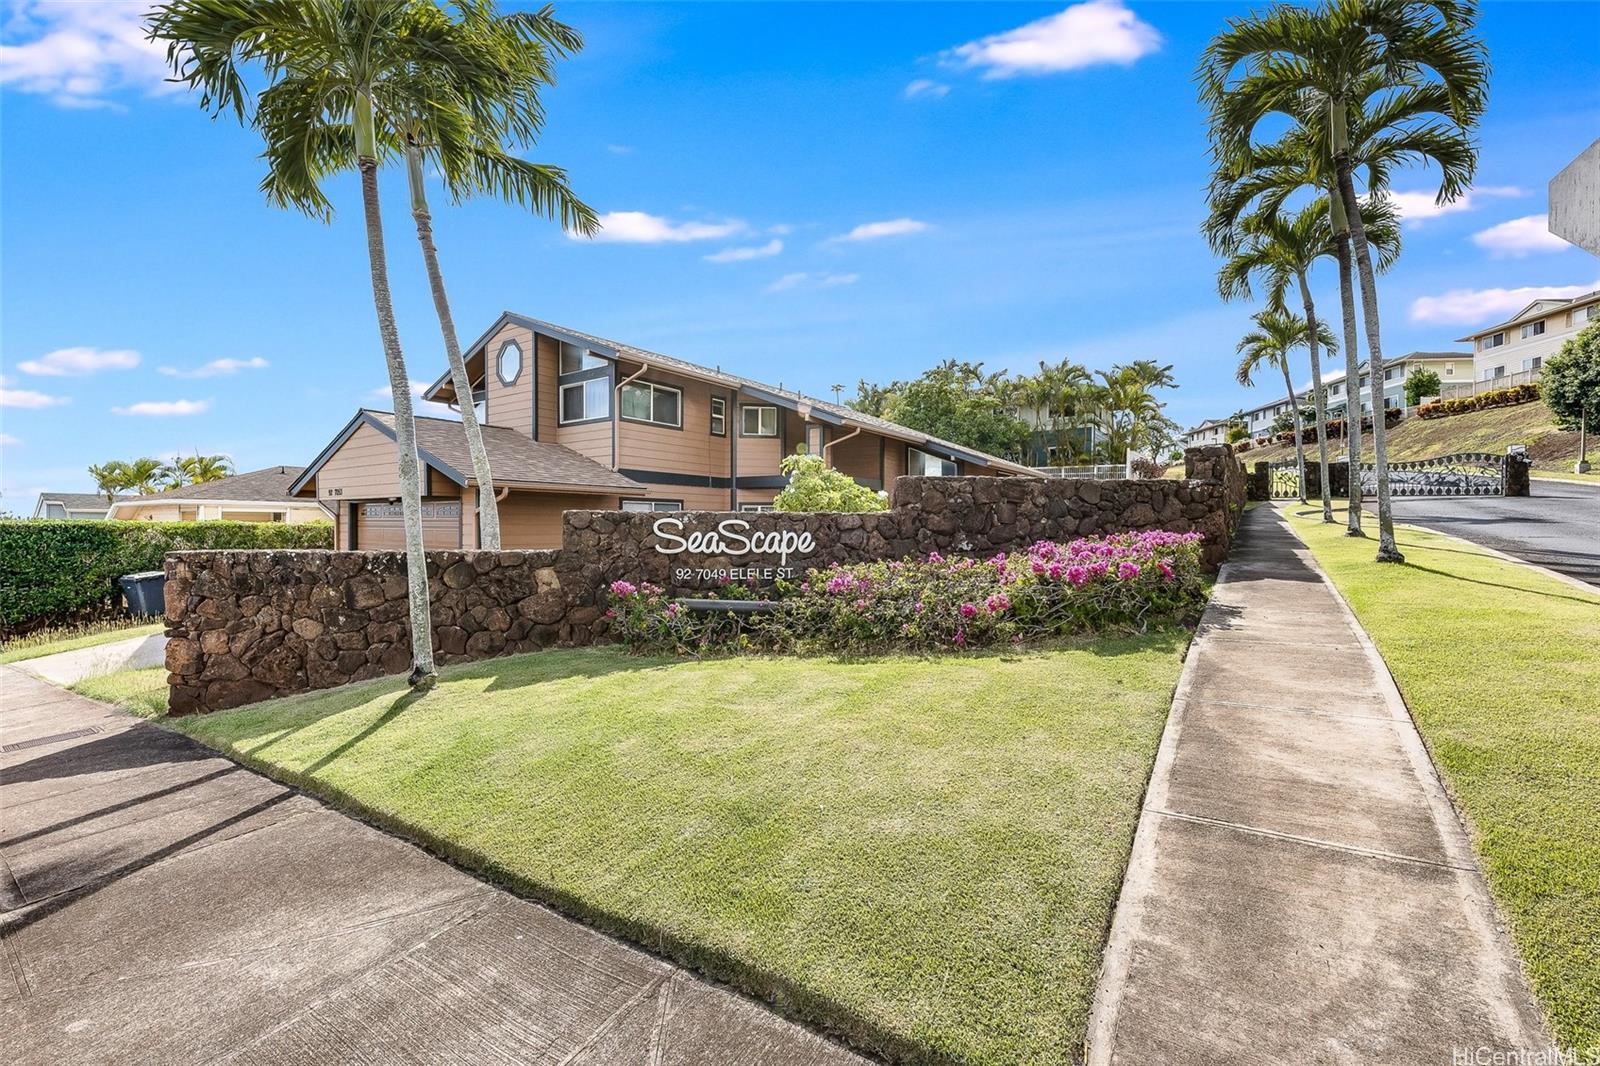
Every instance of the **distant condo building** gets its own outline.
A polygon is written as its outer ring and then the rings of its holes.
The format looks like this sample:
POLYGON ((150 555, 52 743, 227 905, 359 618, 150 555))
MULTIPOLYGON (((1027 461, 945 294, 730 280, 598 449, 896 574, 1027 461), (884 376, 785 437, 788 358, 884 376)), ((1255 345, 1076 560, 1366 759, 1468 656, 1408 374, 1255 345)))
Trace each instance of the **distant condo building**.
POLYGON ((1544 361, 1558 350, 1565 341, 1594 321, 1600 320, 1600 289, 1569 299, 1542 299, 1533 301, 1509 320, 1464 336, 1458 340, 1473 344, 1475 368, 1472 381, 1444 390, 1445 397, 1460 396, 1537 381, 1544 361))

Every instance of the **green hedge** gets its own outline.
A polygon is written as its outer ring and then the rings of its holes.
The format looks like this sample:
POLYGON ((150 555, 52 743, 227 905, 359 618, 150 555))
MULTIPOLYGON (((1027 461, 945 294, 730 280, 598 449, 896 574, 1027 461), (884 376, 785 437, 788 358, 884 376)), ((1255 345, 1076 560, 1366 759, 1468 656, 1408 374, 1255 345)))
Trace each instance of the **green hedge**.
POLYGON ((333 528, 330 523, 291 524, 218 521, 165 522, 87 520, 0 520, 0 635, 8 637, 41 625, 84 620, 113 613, 118 603, 117 579, 130 573, 163 569, 165 554, 171 551, 218 549, 285 549, 332 548, 333 528))
POLYGON ((1446 417, 1475 411, 1534 402, 1540 399, 1540 387, 1536 384, 1521 384, 1495 390, 1491 390, 1468 397, 1437 400, 1421 406, 1418 411, 1420 417, 1426 419, 1446 417))

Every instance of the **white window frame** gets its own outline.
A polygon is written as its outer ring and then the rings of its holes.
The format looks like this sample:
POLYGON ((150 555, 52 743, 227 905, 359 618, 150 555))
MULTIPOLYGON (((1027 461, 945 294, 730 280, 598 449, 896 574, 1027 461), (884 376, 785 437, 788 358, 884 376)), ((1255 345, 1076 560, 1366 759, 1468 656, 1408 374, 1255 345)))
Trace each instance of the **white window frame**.
POLYGON ((1521 339, 1527 339, 1545 334, 1545 320, 1537 320, 1539 321, 1524 324, 1521 328, 1521 339))
POLYGON ((562 384, 559 389, 558 402, 558 424, 567 425, 592 421, 609 420, 611 386, 607 377, 596 377, 588 379, 562 384), (580 389, 584 398, 584 411, 582 417, 568 418, 564 396, 572 389, 580 389), (605 407, 602 413, 596 414, 590 411, 590 386, 598 386, 594 394, 602 397, 605 407))
POLYGON ((778 437, 779 409, 774 405, 745 404, 740 406, 741 416, 741 424, 740 435, 744 437, 773 438, 778 437), (772 419, 772 427, 770 431, 763 431, 762 424, 765 420, 761 415, 770 411, 772 419), (749 431, 749 415, 753 412, 757 412, 757 426, 755 432, 749 431))
MULTIPOLYGON (((953 461, 912 446, 907 446, 907 472, 913 476, 945 477, 952 476, 957 476, 959 468, 957 464, 953 461), (939 473, 928 473, 923 469, 913 469, 913 456, 923 456, 927 460, 939 464, 939 473), (947 473, 945 467, 949 468, 947 473)), ((1216 431, 1219 440, 1221 435, 1220 429, 1216 431)))
POLYGON ((676 500, 641 498, 622 498, 619 502, 620 509, 625 512, 634 513, 657 513, 683 511, 684 507, 684 501, 676 500))
POLYGON ((765 513, 774 512, 775 508, 773 504, 769 503, 741 503, 738 510, 742 513, 765 513))
POLYGON ((498 379, 505 386, 512 386, 519 380, 524 368, 525 356, 519 343, 514 340, 507 340, 500 348, 496 356, 495 372, 498 379), (516 351, 516 371, 508 378, 504 375, 503 365, 507 352, 512 350, 516 351))
POLYGON ((559 342, 557 367, 558 375, 563 376, 599 369, 607 365, 608 360, 591 349, 563 340, 559 342), (569 350, 578 354, 579 365, 577 369, 567 370, 566 362, 569 350))
POLYGON ((1480 340, 1480 350, 1489 350, 1505 345, 1505 334, 1503 330, 1495 333, 1487 335, 1480 340))
POLYGON ((726 437, 727 433, 727 402, 725 397, 713 395, 710 399, 710 407, 709 430, 712 436, 726 437))
POLYGON ((617 404, 619 418, 624 421, 678 429, 682 429, 683 405, 683 393, 681 389, 648 381, 640 380, 626 383, 620 386, 617 404), (641 418, 625 414, 622 399, 629 389, 636 390, 647 390, 650 397, 649 409, 651 414, 649 418, 641 418), (655 416, 655 392, 673 393, 677 400, 677 418, 675 422, 659 421, 655 416))

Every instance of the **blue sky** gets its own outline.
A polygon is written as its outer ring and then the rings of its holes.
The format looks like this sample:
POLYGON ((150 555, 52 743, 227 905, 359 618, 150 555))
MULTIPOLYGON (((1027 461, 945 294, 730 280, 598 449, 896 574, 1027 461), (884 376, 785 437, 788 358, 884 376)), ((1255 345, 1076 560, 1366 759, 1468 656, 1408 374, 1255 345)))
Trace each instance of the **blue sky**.
MULTIPOLYGON (((950 356, 1018 370, 1065 355, 1094 366, 1148 356, 1177 366, 1169 413, 1186 425, 1269 397, 1232 383, 1233 347, 1254 308, 1215 297, 1213 260, 1198 235, 1208 147, 1190 76, 1200 48, 1244 4, 1093 3, 1075 5, 559 4, 589 42, 548 96, 549 130, 531 157, 567 166, 577 191, 611 220, 607 241, 575 242, 550 223, 491 202, 437 208, 436 233, 464 342, 508 308, 810 392, 909 375, 950 356)), ((1 507, 28 512, 39 489, 89 490, 88 463, 143 454, 226 452, 243 468, 308 461, 359 405, 386 407, 354 181, 330 187, 340 215, 329 227, 267 206, 258 193, 257 139, 161 83, 161 59, 138 39, 135 4, 6 2, 3 19, 0 236, 1 507)), ((1468 202, 1443 215, 1411 196, 1403 261, 1381 284, 1387 350, 1437 349, 1546 288, 1597 286, 1600 261, 1540 236, 1547 180, 1600 132, 1600 3, 1487 3, 1481 25, 1495 68, 1477 185, 1468 202)), ((392 276, 411 377, 429 381, 443 369, 442 350, 397 172, 383 175, 392 276)), ((1427 192, 1430 174, 1401 174, 1399 192, 1427 192)), ((1336 302, 1331 268, 1316 280, 1323 307, 1336 302)))

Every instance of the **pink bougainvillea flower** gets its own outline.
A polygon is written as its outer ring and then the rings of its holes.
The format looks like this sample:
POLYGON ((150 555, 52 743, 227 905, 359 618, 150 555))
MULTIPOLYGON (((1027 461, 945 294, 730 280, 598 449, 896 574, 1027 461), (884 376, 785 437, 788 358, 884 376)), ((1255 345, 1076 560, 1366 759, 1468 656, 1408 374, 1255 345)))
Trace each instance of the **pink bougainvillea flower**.
POLYGON ((1088 568, 1082 565, 1073 565, 1066 568, 1065 574, 1067 582, 1075 587, 1084 585, 1089 579, 1090 574, 1088 568))
POLYGON ((1175 572, 1171 565, 1165 560, 1161 560, 1156 563, 1158 568, 1162 574, 1165 581, 1169 582, 1175 580, 1175 572))
POLYGON ((940 563, 944 561, 944 557, 937 551, 929 552, 927 559, 927 562, 932 563, 940 563))
POLYGON ((989 597, 985 602, 985 606, 990 613, 999 613, 1009 609, 1011 604, 1007 595, 1003 592, 996 592, 989 597))
POLYGON ((959 610, 960 617, 969 619, 975 617, 978 613, 978 607, 969 601, 960 605, 959 610))
POLYGON ((1139 566, 1133 562, 1125 561, 1118 566, 1117 573, 1118 580, 1125 581, 1137 578, 1141 571, 1139 566))
POLYGON ((610 587, 611 594, 618 597, 627 597, 633 595, 638 589, 631 583, 624 580, 613 581, 610 587))

